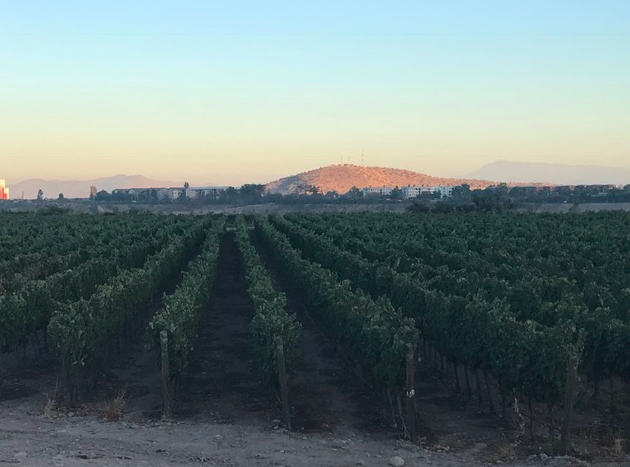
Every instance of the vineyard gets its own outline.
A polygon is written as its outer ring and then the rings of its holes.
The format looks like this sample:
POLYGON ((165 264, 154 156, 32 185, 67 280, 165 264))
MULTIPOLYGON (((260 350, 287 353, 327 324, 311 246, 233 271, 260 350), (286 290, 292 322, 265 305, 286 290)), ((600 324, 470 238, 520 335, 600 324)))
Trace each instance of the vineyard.
POLYGON ((148 374, 149 409, 164 418, 180 418, 191 412, 211 417, 230 407, 231 418, 246 406, 297 431, 330 429, 332 419, 362 418, 416 442, 425 439, 428 421, 422 391, 440 386, 467 411, 483 413, 527 443, 550 445, 550 451, 568 453, 589 424, 618 439, 630 438, 630 224, 630 215, 617 213, 567 215, 517 214, 288 214, 284 216, 165 216, 142 214, 103 216, 33 213, 0 215, 0 348, 4 368, 0 376, 7 381, 39 361, 51 361, 47 370, 59 384, 58 410, 71 410, 97 397, 103 375, 117 366, 148 374))
POLYGON ((508 403, 522 397, 529 408, 530 432, 533 436, 532 402, 544 403, 548 408, 551 437, 554 430, 554 409, 567 406, 567 385, 576 364, 582 384, 570 398, 589 396, 588 406, 597 407, 601 402, 601 385, 608 381, 611 413, 614 409, 614 384, 628 385, 630 374, 627 357, 630 351, 630 309, 628 279, 630 272, 630 217, 616 213, 565 217, 528 215, 478 216, 471 215, 451 216, 342 215, 321 216, 296 214, 271 219, 271 223, 311 260, 319 262, 358 290, 366 291, 373 297, 386 296, 409 317, 414 319, 422 335, 424 357, 439 355, 441 367, 452 368, 457 391, 460 387, 460 373, 464 374, 467 394, 471 395, 471 380, 475 377, 479 402, 486 396, 490 412, 495 412, 491 388, 496 386, 505 417, 508 403), (485 384, 488 394, 481 393, 485 384))

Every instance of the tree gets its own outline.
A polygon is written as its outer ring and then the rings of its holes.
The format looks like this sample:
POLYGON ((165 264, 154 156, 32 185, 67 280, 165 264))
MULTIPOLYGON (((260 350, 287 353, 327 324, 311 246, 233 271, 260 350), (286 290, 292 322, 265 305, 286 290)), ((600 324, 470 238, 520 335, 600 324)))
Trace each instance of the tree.
POLYGON ((495 192, 497 196, 497 197, 501 198, 502 197, 506 197, 509 193, 509 188, 506 183, 501 183, 495 188, 495 192))
POLYGON ((64 196, 63 193, 59 193, 58 198, 58 200, 64 200, 64 196))
POLYGON ((265 186, 260 184, 246 184, 241 186, 240 191, 240 198, 244 204, 255 204, 260 202, 264 194, 265 186))
POLYGON ((430 209, 429 204, 425 201, 423 201, 413 200, 411 205, 407 206, 407 211, 413 213, 426 213, 430 211, 430 209))
POLYGON ((402 189, 401 189, 397 186, 395 186, 392 191, 390 197, 393 200, 402 200, 403 196, 403 194, 402 189))
POLYGON ((322 193, 319 187, 313 185, 309 185, 309 186, 306 191, 306 194, 313 195, 322 195, 322 193))
POLYGON ((219 202, 225 204, 237 204, 238 200, 238 193, 235 188, 230 186, 225 190, 220 193, 219 198, 219 202))
POLYGON ((38 201, 42 201, 43 197, 43 193, 42 189, 39 189, 37 195, 37 199, 38 201))
POLYGON ((346 196, 349 198, 361 198, 362 196, 362 192, 358 187, 354 186, 346 193, 345 197, 346 196))
POLYGON ((439 213, 450 213, 454 211, 454 206, 443 201, 438 201, 433 208, 434 212, 439 213))
POLYGON ((452 197, 455 199, 461 199, 470 197, 470 185, 466 184, 462 184, 462 185, 454 187, 452 197))
POLYGON ((150 190, 149 195, 149 202, 153 203, 157 203, 159 198, 158 197, 158 191, 154 188, 150 190))
POLYGON ((94 199, 97 201, 108 201, 111 199, 111 195, 105 190, 101 190, 95 195, 94 199))
POLYGON ((177 199, 178 202, 185 202, 189 200, 188 196, 187 195, 187 190, 189 189, 190 185, 188 182, 185 182, 182 190, 179 194, 178 198, 177 199))
POLYGON ((199 190, 196 195, 194 199, 195 204, 199 205, 203 205, 208 203, 210 199, 212 198, 208 196, 204 190, 199 190))
POLYGON ((303 182, 300 182, 293 187, 290 193, 290 194, 297 195, 301 195, 305 194, 310 188, 312 186, 308 184, 303 182))
POLYGON ((472 194, 472 200, 479 211, 501 211, 515 208, 515 206, 509 198, 506 184, 502 184, 497 187, 489 187, 484 190, 475 190, 472 194))

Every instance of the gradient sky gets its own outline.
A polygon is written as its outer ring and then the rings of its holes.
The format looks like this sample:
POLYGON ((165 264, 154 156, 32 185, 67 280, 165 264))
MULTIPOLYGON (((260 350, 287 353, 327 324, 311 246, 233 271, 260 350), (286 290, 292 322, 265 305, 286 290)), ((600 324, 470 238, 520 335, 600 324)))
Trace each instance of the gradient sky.
POLYGON ((341 161, 360 164, 363 151, 366 165, 394 166, 437 175, 461 175, 498 159, 630 167, 630 1, 466 0, 390 2, 352 1, 285 2, 271 1, 66 1, 0 0, 0 177, 12 183, 31 177, 70 179, 136 173, 159 179, 220 183, 261 182, 341 161))

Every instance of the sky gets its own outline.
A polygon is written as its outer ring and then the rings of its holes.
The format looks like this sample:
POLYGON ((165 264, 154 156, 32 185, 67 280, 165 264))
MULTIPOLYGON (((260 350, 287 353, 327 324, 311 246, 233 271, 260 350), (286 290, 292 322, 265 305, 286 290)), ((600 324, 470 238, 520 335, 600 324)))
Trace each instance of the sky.
POLYGON ((495 160, 609 165, 630 168, 630 3, 626 0, 565 0, 329 1, 268 1, 55 0, 0 0, 0 177, 14 183, 28 178, 87 179, 121 173, 140 174, 160 180, 183 180, 221 184, 260 183, 341 161, 364 165, 398 167, 441 176, 461 176, 495 160))

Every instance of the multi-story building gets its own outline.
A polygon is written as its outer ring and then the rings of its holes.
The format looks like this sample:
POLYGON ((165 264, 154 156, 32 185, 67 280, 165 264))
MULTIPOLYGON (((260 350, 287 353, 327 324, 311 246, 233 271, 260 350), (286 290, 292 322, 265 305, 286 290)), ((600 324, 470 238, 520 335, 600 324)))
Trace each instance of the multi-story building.
POLYGON ((376 196, 391 196, 393 189, 392 187, 366 187, 362 189, 363 197, 376 196))
POLYGON ((439 186, 437 187, 436 188, 437 192, 439 192, 442 198, 451 197, 452 197, 454 187, 452 186, 439 186))
POLYGON ((9 189, 6 185, 5 180, 0 180, 0 200, 8 200, 9 198, 9 189))
POLYGON ((205 187, 188 187, 186 190, 186 197, 190 199, 195 199, 199 197, 203 197, 214 200, 218 199, 221 194, 227 190, 228 186, 207 186, 205 187))
POLYGON ((169 188, 157 188, 157 198, 160 200, 168 199, 172 200, 176 200, 180 198, 186 191, 184 187, 173 187, 169 188))
POLYGON ((604 195, 610 191, 615 189, 617 187, 612 184, 592 184, 590 185, 578 185, 575 187, 575 191, 586 193, 593 195, 604 195))
POLYGON ((453 186, 409 186, 402 187, 403 198, 406 199, 416 198, 422 195, 432 195, 439 194, 441 198, 451 197, 453 193, 453 186))
POLYGON ((215 200, 229 187, 221 186, 207 186, 205 187, 175 187, 163 188, 159 187, 153 188, 138 188, 116 189, 112 190, 112 196, 121 195, 140 201, 148 199, 154 196, 159 200, 169 200, 173 201, 178 199, 185 195, 189 199, 196 199, 202 197, 209 199, 215 200))
POLYGON ((123 189, 116 189, 112 190, 112 196, 127 196, 133 199, 137 199, 139 195, 145 192, 148 192, 152 189, 148 188, 127 188, 123 189))
POLYGON ((566 194, 577 193, 593 195, 604 195, 618 187, 612 184, 596 184, 592 185, 566 185, 544 186, 512 186, 510 190, 516 190, 521 194, 531 195, 540 194, 545 194, 549 195, 554 194, 566 194))
POLYGON ((422 195, 433 195, 435 192, 434 187, 424 186, 406 186, 402 188, 403 199, 407 199, 416 198, 422 195))

